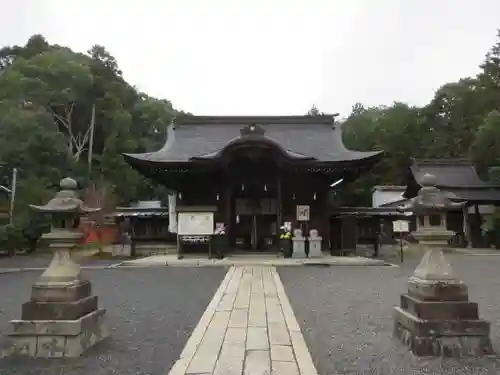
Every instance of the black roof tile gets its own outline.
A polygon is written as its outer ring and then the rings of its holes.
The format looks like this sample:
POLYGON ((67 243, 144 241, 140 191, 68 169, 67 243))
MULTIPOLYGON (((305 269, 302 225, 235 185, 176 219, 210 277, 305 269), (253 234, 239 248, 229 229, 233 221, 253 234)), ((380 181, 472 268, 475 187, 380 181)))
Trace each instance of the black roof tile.
POLYGON ((330 115, 320 116, 229 116, 225 117, 205 116, 187 116, 178 118, 168 132, 168 139, 161 150, 154 152, 142 154, 127 154, 128 157, 141 160, 155 162, 180 162, 189 161, 197 157, 209 157, 214 155, 228 144, 241 136, 240 132, 243 127, 254 124, 264 129, 266 138, 274 142, 284 149, 288 156, 296 158, 311 158, 321 161, 344 161, 365 159, 379 154, 379 151, 371 152, 364 152, 348 150, 343 143, 341 126, 332 124, 334 117, 330 115))
POLYGON ((469 160, 463 159, 447 159, 414 159, 410 168, 413 175, 417 183, 419 184, 425 174, 430 174, 435 176, 436 180, 436 185, 442 187, 479 187, 490 186, 490 184, 482 180, 479 176, 474 166, 469 160))
MULTIPOLYGON (((483 180, 479 176, 472 162, 466 159, 454 159, 445 158, 441 159, 413 159, 410 169, 413 178, 419 186, 425 174, 431 174, 435 176, 436 186, 449 193, 451 199, 480 203, 500 203, 500 187, 483 180)), ((407 190, 404 195, 410 198, 415 194, 411 194, 407 186, 407 190)))

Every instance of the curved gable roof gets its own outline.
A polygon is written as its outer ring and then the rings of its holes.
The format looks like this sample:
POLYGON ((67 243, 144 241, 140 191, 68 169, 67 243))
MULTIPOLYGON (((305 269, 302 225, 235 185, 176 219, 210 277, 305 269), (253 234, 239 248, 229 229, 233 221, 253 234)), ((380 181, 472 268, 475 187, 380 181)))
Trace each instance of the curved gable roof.
POLYGON ((348 150, 344 145, 342 139, 342 130, 340 126, 333 126, 333 116, 324 115, 320 116, 272 116, 268 117, 256 116, 223 117, 201 116, 189 116, 177 119, 175 125, 169 129, 167 141, 161 150, 154 152, 142 154, 126 154, 127 157, 152 162, 186 162, 198 157, 209 157, 215 154, 240 137, 241 129, 250 124, 255 124, 264 129, 266 138, 280 146, 290 157, 299 159, 310 158, 319 161, 338 161, 361 160, 380 154, 380 152, 364 152, 348 150))

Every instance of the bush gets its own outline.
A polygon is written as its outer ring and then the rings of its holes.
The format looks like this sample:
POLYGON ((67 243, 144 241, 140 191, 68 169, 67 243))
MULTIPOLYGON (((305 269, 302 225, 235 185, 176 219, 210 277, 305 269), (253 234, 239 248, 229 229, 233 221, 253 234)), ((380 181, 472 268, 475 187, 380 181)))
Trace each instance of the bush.
POLYGON ((0 225, 0 251, 6 251, 10 256, 14 255, 16 251, 25 250, 29 253, 34 252, 40 244, 42 235, 50 231, 50 224, 41 217, 35 216, 28 221, 25 225, 8 224, 4 225, 0 225))
POLYGON ((0 250, 7 251, 8 254, 11 255, 15 254, 16 251, 22 249, 24 244, 24 239, 22 229, 16 226, 11 224, 0 226, 0 250))
POLYGON ((492 214, 487 218, 482 227, 483 234, 487 236, 489 244, 495 246, 495 248, 500 249, 500 208, 496 207, 492 214))
POLYGON ((50 224, 49 220, 43 217, 37 216, 33 216, 29 221, 22 229, 22 234, 24 238, 25 244, 29 253, 34 252, 40 244, 41 239, 42 235, 50 231, 50 224))

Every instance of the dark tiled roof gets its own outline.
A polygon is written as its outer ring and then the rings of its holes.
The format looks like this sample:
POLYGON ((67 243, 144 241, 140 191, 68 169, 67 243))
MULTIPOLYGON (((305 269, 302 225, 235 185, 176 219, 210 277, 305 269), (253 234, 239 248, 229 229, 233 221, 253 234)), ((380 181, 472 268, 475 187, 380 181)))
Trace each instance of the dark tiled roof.
POLYGON ((475 202, 496 202, 500 203, 500 188, 494 188, 483 187, 485 188, 461 189, 452 189, 446 190, 450 193, 450 197, 454 200, 459 200, 475 202))
POLYGON ((485 181, 480 178, 474 166, 469 160, 463 159, 414 159, 412 164, 410 170, 416 182, 419 186, 425 174, 431 174, 435 176, 436 186, 449 193, 451 199, 462 200, 472 202, 500 202, 500 187, 485 181))
POLYGON ((399 211, 394 207, 338 207, 331 210, 332 216, 348 215, 365 216, 407 216, 400 211, 399 211))
POLYGON ((239 139, 241 129, 251 124, 255 124, 265 130, 265 139, 275 143, 284 150, 287 156, 298 159, 311 158, 321 161, 342 161, 366 159, 379 154, 381 152, 363 152, 348 150, 344 145, 342 139, 342 132, 340 125, 333 127, 333 116, 325 115, 321 116, 240 116, 234 117, 190 116, 178 118, 175 123, 175 127, 171 127, 168 133, 168 140, 160 151, 142 154, 126 154, 130 158, 154 162, 182 162, 191 160, 198 157, 213 157, 230 143, 239 139))
POLYGON ((430 174, 435 176, 436 180, 436 185, 442 187, 479 187, 490 186, 487 182, 483 181, 478 175, 474 166, 470 161, 463 159, 414 159, 411 167, 411 171, 417 183, 419 184, 425 174, 430 174))

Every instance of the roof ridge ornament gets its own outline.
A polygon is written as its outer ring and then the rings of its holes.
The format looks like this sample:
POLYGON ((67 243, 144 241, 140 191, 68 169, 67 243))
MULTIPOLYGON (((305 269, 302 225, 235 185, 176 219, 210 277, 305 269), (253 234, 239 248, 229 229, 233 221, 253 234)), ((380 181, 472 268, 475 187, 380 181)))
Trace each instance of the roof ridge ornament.
POLYGON ((240 133, 242 137, 249 136, 264 136, 265 132, 265 130, 262 126, 255 124, 250 124, 240 129, 240 133))

